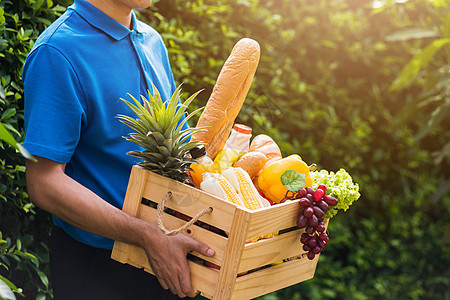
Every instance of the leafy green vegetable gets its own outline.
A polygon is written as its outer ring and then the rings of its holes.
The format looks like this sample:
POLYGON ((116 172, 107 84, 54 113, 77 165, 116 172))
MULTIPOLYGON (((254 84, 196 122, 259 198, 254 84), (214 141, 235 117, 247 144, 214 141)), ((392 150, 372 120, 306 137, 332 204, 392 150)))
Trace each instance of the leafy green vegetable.
POLYGON ((305 174, 300 173, 295 171, 291 169, 288 169, 282 174, 280 179, 282 184, 286 186, 286 188, 290 191, 297 191, 302 188, 305 184, 305 174))
POLYGON ((337 213, 339 209, 345 211, 360 197, 359 189, 359 185, 356 183, 354 183, 350 174, 343 169, 341 169, 336 173, 325 170, 310 172, 310 175, 313 181, 313 188, 317 189, 318 185, 323 184, 327 187, 326 195, 334 196, 339 201, 335 207, 331 207, 325 214, 325 218, 329 218, 333 217, 337 213))

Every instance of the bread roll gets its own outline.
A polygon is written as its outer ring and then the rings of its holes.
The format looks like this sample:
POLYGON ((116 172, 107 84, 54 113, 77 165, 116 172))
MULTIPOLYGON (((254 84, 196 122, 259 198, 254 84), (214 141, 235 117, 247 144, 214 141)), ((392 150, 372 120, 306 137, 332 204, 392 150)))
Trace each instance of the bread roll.
POLYGON ((257 42, 248 38, 242 38, 234 47, 230 55, 222 68, 207 104, 197 123, 197 127, 203 127, 207 130, 196 133, 192 137, 192 141, 201 141, 205 143, 206 152, 210 158, 214 159, 219 152, 223 148, 230 133, 235 120, 241 108, 249 89, 259 61, 260 53, 260 48, 257 42))
POLYGON ((258 134, 252 141, 249 148, 249 152, 255 152, 255 151, 263 153, 267 158, 267 161, 264 167, 268 166, 269 164, 282 158, 281 152, 278 146, 272 138, 264 134, 258 134))
POLYGON ((233 165, 233 167, 240 167, 246 171, 249 175, 251 179, 253 179, 265 165, 268 159, 264 154, 260 152, 255 151, 253 152, 248 152, 241 156, 233 165))
POLYGON ((281 152, 278 146, 273 139, 266 135, 260 134, 255 137, 252 141, 250 145, 249 152, 260 152, 266 156, 267 160, 264 166, 260 169, 256 175, 252 180, 255 186, 259 189, 258 180, 259 175, 262 171, 265 168, 272 163, 282 158, 281 152))

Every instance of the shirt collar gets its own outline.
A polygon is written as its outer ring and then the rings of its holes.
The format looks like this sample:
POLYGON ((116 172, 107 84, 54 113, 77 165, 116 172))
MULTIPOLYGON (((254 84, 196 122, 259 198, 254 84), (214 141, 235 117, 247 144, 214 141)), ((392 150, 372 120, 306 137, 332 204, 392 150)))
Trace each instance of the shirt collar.
POLYGON ((137 31, 137 20, 134 12, 132 12, 132 31, 126 27, 110 17, 94 6, 88 2, 84 0, 75 0, 73 4, 68 9, 73 9, 79 14, 88 22, 93 26, 99 29, 107 34, 113 38, 117 40, 121 40, 133 31, 137 31))

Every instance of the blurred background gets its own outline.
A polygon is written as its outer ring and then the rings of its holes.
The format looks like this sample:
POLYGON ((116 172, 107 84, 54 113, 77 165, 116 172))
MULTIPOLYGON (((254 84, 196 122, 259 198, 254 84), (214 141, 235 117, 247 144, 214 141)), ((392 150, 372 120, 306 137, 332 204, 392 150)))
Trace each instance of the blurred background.
MULTIPOLYGON (((328 229, 331 240, 321 256, 313 279, 259 298, 265 300, 288 299, 450 299, 450 35, 450 1, 444 0, 154 0, 151 8, 137 11, 138 16, 161 33, 169 50, 176 83, 184 82, 183 90, 189 94, 204 88, 191 109, 205 105, 222 66, 235 43, 242 37, 254 38, 261 45, 261 59, 251 89, 237 120, 252 127, 254 134, 264 133, 272 137, 282 149, 283 155, 298 154, 309 164, 316 163, 319 169, 334 171, 345 168, 360 186, 361 198, 346 212, 341 212, 333 218, 328 229)), ((52 293, 49 282, 48 247, 50 216, 30 203, 25 189, 24 158, 5 142, 0 143, 0 282, 7 283, 18 299, 51 299, 52 293)), ((22 65, 36 38, 72 2, 63 0, 0 0, 0 121, 20 144, 23 140, 23 88, 21 78, 22 65)))

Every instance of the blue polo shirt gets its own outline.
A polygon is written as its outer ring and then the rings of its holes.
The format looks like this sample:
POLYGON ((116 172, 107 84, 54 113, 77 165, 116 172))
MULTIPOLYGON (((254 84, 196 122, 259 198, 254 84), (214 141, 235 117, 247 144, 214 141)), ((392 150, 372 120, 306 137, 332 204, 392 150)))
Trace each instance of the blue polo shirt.
MULTIPOLYGON (((164 99, 169 99, 176 87, 168 58, 167 50, 160 35, 149 26, 137 20, 133 13, 132 20, 132 31, 120 24, 84 0, 76 0, 74 4, 58 19, 41 34, 27 58, 23 72, 23 78, 25 93, 25 128, 26 132, 24 146, 31 154, 44 157, 60 163, 66 163, 66 174, 94 192, 102 198, 118 208, 122 207, 131 168, 138 160, 125 154, 129 151, 140 149, 137 145, 123 139, 132 130, 115 118, 119 114, 133 115, 132 111, 119 99, 124 98, 130 100, 128 93, 139 99, 141 94, 146 96, 152 85, 156 86, 164 99)), ((54 216, 54 223, 63 229, 76 240, 100 248, 111 249, 114 244, 112 240, 80 230, 54 216)))

